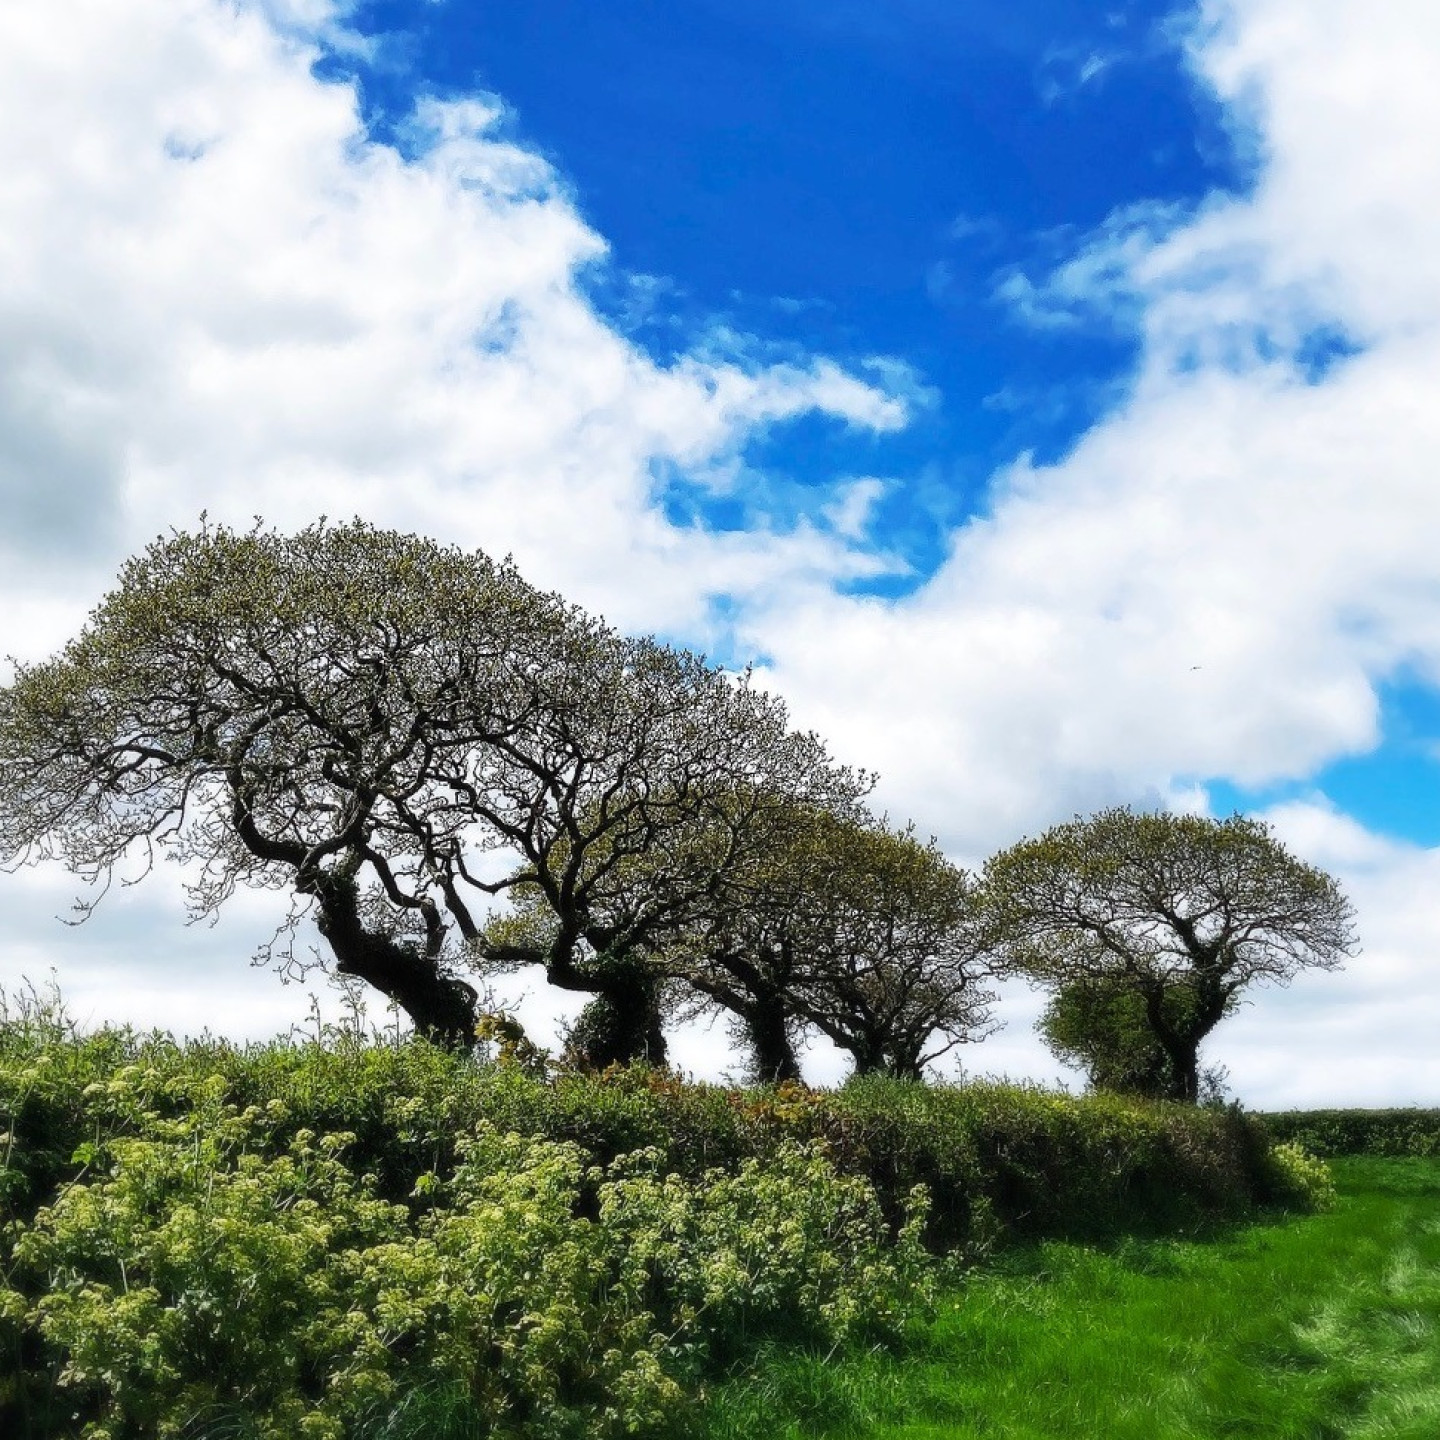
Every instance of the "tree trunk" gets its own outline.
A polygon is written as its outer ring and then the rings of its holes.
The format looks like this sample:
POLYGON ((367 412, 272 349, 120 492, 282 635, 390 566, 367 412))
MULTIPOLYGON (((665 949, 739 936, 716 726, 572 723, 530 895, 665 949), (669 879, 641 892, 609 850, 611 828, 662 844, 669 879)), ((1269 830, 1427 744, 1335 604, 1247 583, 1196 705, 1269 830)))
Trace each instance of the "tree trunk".
POLYGON ((311 891, 319 904, 318 927, 336 957, 339 974, 353 975, 367 982, 400 1007, 420 1035, 443 1048, 463 1053, 476 1044, 478 992, 466 982, 444 974, 438 962, 413 945, 400 943, 366 929, 359 917, 356 886, 344 877, 325 876, 318 879, 311 891))
POLYGON ((594 996, 570 1031, 569 1046, 577 1059, 590 1068, 603 1069, 612 1064, 625 1065, 639 1061, 659 1066, 665 1064, 668 1051, 659 1004, 658 976, 642 958, 604 955, 582 963, 555 963, 548 967, 548 977, 555 985, 594 996))
POLYGON ((1173 1092, 1171 1098, 1193 1106, 1199 1103, 1199 1088, 1198 1043, 1182 1043, 1173 1050, 1169 1050, 1173 1075, 1173 1092))
POLYGON ((887 1067, 885 1057, 881 1048, 854 1037, 848 1037, 844 1040, 836 1042, 853 1057, 854 1065, 854 1075, 861 1076, 884 1073, 887 1067))
POLYGON ((757 1000, 742 1012, 742 1018, 751 1048, 755 1077, 760 1084, 801 1081, 803 1077, 788 1031, 786 1012, 780 997, 774 996, 757 1000))
POLYGON ((1197 1105, 1199 1088, 1198 1069, 1199 1036, 1178 1033, 1164 1013, 1165 988, 1155 982, 1144 990, 1147 1020, 1154 1038, 1168 1057, 1170 1073, 1167 1079, 1165 1098, 1197 1105))
POLYGON ((919 1047, 893 1042, 884 1064, 886 1073, 897 1079, 918 1082, 923 1081, 923 1067, 921 1063, 919 1047))

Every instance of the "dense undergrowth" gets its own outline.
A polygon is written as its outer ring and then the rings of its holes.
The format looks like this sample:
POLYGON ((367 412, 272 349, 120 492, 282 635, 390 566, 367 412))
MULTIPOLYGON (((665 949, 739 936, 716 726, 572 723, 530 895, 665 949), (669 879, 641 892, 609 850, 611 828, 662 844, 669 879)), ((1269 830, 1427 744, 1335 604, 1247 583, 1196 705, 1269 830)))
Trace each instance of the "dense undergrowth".
POLYGON ((97 1440, 150 1436, 358 1437, 439 1434, 437 1404, 473 1435, 545 1437, 676 1434, 706 1383, 774 1337, 823 1348, 891 1340, 925 1308, 950 1268, 1019 1240, 1173 1230, 1269 1203, 1323 1199, 1325 1173, 1240 1113, 1068 1097, 1016 1086, 925 1087, 872 1081, 825 1093, 791 1087, 739 1092, 645 1070, 542 1076, 450 1056, 422 1043, 380 1044, 349 1033, 249 1047, 106 1030, 83 1036, 44 1008, 10 1015, 0 1027, 0 1430, 21 1440, 79 1433, 97 1440))

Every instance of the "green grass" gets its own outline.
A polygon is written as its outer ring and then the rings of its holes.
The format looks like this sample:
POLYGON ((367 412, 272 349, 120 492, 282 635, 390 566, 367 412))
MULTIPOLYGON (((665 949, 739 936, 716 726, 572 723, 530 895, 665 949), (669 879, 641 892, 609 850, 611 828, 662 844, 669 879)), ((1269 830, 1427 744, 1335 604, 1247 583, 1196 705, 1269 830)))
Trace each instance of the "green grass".
POLYGON ((890 1351, 827 1356, 773 1350, 746 1373, 714 1389, 703 1419, 706 1440, 1052 1440, 1432 1440, 1440 1436, 1440 1159, 1351 1159, 1334 1162, 1341 1200, 1331 1213, 1248 1227, 1205 1240, 1121 1242, 1107 1249, 1050 1243, 1012 1253, 949 1289, 932 1320, 915 1325, 902 1345, 890 1351))

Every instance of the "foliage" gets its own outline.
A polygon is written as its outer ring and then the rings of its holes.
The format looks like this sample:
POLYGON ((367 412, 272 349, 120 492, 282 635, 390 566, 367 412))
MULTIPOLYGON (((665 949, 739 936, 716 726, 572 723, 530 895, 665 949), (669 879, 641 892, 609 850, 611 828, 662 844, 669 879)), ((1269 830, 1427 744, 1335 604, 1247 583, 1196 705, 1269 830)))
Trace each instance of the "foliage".
POLYGON ((238 1109, 220 1075, 205 1078, 193 1109, 173 1120, 154 1105, 156 1076, 128 1065, 104 1085, 106 1100, 133 1118, 136 1132, 82 1148, 83 1169, 18 1234, 2 1311, 39 1334, 86 1437, 181 1436, 196 1417, 242 1407, 258 1437, 337 1436, 396 1399, 403 1376, 414 1371, 463 1387, 493 1433, 568 1436, 650 1433, 681 1401, 680 1381, 716 1342, 728 1345, 779 1321, 831 1340, 893 1319, 902 1287, 919 1277, 918 1217, 895 1246, 870 1186, 838 1174, 820 1152, 784 1141, 769 1159, 689 1179, 662 1172, 659 1152, 640 1151, 595 1168, 579 1145, 500 1131, 483 1121, 457 1140, 458 1162, 447 1175, 419 1175, 409 1207, 378 1198, 375 1180, 344 1163, 355 1137, 299 1130, 282 1147, 275 1134, 289 1118, 282 1101, 238 1109))
POLYGON ((672 1423, 683 1393, 773 1336, 803 1337, 823 1346, 895 1333, 926 1305, 940 1251, 974 1259, 1027 1236, 1108 1234, 1188 1225, 1274 1199, 1297 1201, 1291 1173, 1268 1159, 1264 1134, 1239 1114, 1001 1085, 932 1087, 874 1076, 829 1093, 792 1085, 735 1092, 642 1067, 538 1077, 514 1061, 481 1065, 417 1041, 383 1045, 346 1031, 255 1047, 116 1031, 79 1035, 53 1011, 0 1024, 0 1220, 0 1427, 13 1434, 162 1435, 244 1414, 252 1435, 352 1434, 426 1412, 406 1398, 414 1375, 431 1377, 435 1412, 471 1396, 479 1435, 636 1435, 672 1423))
POLYGON ((799 806, 852 814, 872 781, 833 762, 816 735, 791 731, 783 703, 755 688, 748 673, 732 677, 685 651, 612 635, 564 661, 565 687, 538 707, 528 731, 506 743, 513 760, 504 785, 476 802, 480 817, 520 855, 520 866, 501 883, 514 904, 476 939, 477 951, 491 970, 543 965, 550 983, 594 994, 605 1002, 587 1017, 584 1052, 592 1059, 664 1061, 658 969, 639 974, 697 914, 709 914, 721 893, 736 898, 727 878, 767 843, 777 816, 799 806))
MULTIPOLYGON (((1061 986, 1053 992, 1036 1027, 1054 1054, 1065 1063, 1084 1071, 1093 1089, 1158 1099, 1173 1096, 1183 1083, 1171 1056, 1157 1039, 1148 1019, 1146 999, 1123 977, 1087 977, 1061 986)), ((1158 1001, 1165 1024, 1178 1034, 1192 1026, 1196 1003, 1192 986, 1182 982, 1165 986, 1158 1001)), ((1218 1096, 1221 1086, 1219 1074, 1202 1070, 1200 1077, 1200 1098, 1205 1099, 1207 1089, 1218 1096)))
POLYGON ((1295 1141, 1318 1156, 1366 1155, 1423 1157, 1440 1155, 1440 1110, 1411 1108, 1292 1111, 1267 1114, 1262 1117, 1269 1132, 1278 1141, 1295 1141))
POLYGON ((1199 1045, 1251 984, 1265 980, 1284 985, 1307 968, 1335 969, 1355 947, 1351 908, 1330 876, 1290 855, 1263 823, 1237 815, 1220 822, 1196 816, 1133 812, 1123 807, 1063 824, 994 856, 984 869, 983 890, 998 948, 1015 970, 1056 989, 1088 984, 1131 989, 1143 1002, 1146 1027, 1168 1058, 1170 1097, 1194 1103, 1200 1096, 1199 1045))
POLYGON ((473 1034, 475 991, 452 974, 460 957, 448 944, 451 928, 474 931, 465 902, 475 814, 465 798, 487 780, 483 762, 532 710, 535 678, 553 673, 555 650, 586 623, 559 600, 530 589, 509 564, 357 523, 313 526, 293 536, 215 527, 163 537, 125 565, 118 584, 57 659, 18 669, 14 683, 0 691, 0 858, 12 863, 57 856, 87 882, 105 882, 130 859, 164 853, 187 865, 189 897, 196 914, 208 916, 243 886, 288 889, 314 908, 341 972, 358 976, 401 1004, 420 1029, 450 1043, 467 1043, 473 1034))
POLYGON ((1238 1213, 1272 1199, 1267 1136, 1257 1123, 1235 1110, 1211 1110, 1102 1094, 1078 1099, 1032 1086, 982 1082, 956 1086, 922 1086, 875 1078, 849 1084, 825 1104, 839 1164, 865 1169, 885 1197, 894 1197, 921 1183, 931 1194, 929 1241, 933 1248, 985 1253, 997 1243, 1044 1235, 1091 1236, 1190 1224, 1209 1216, 1238 1213))
POLYGON ((1273 1175, 1273 1193, 1278 1200, 1306 1211, 1318 1212, 1332 1208, 1336 1198, 1336 1191, 1331 1172, 1325 1161, 1312 1154, 1297 1142, 1290 1141, 1271 1146, 1268 1157, 1273 1175))

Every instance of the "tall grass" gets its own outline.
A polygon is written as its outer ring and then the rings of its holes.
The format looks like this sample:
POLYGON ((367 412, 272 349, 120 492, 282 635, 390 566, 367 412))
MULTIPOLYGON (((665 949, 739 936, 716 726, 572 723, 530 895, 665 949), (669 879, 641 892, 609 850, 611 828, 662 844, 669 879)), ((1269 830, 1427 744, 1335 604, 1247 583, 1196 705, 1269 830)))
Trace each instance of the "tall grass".
POLYGON ((830 1357, 772 1351, 753 1371, 720 1387, 710 1399, 704 1432, 706 1440, 747 1440, 760 1433, 777 1440, 941 1440, 1221 1440, 1433 1440, 1440 1435, 1440 1159, 1351 1159, 1335 1163, 1341 1198, 1332 1213, 1246 1227, 1212 1239, 1123 1241, 1107 1248, 1048 1242, 1015 1251, 951 1288, 932 1322, 915 1326, 897 1349, 830 1357))

